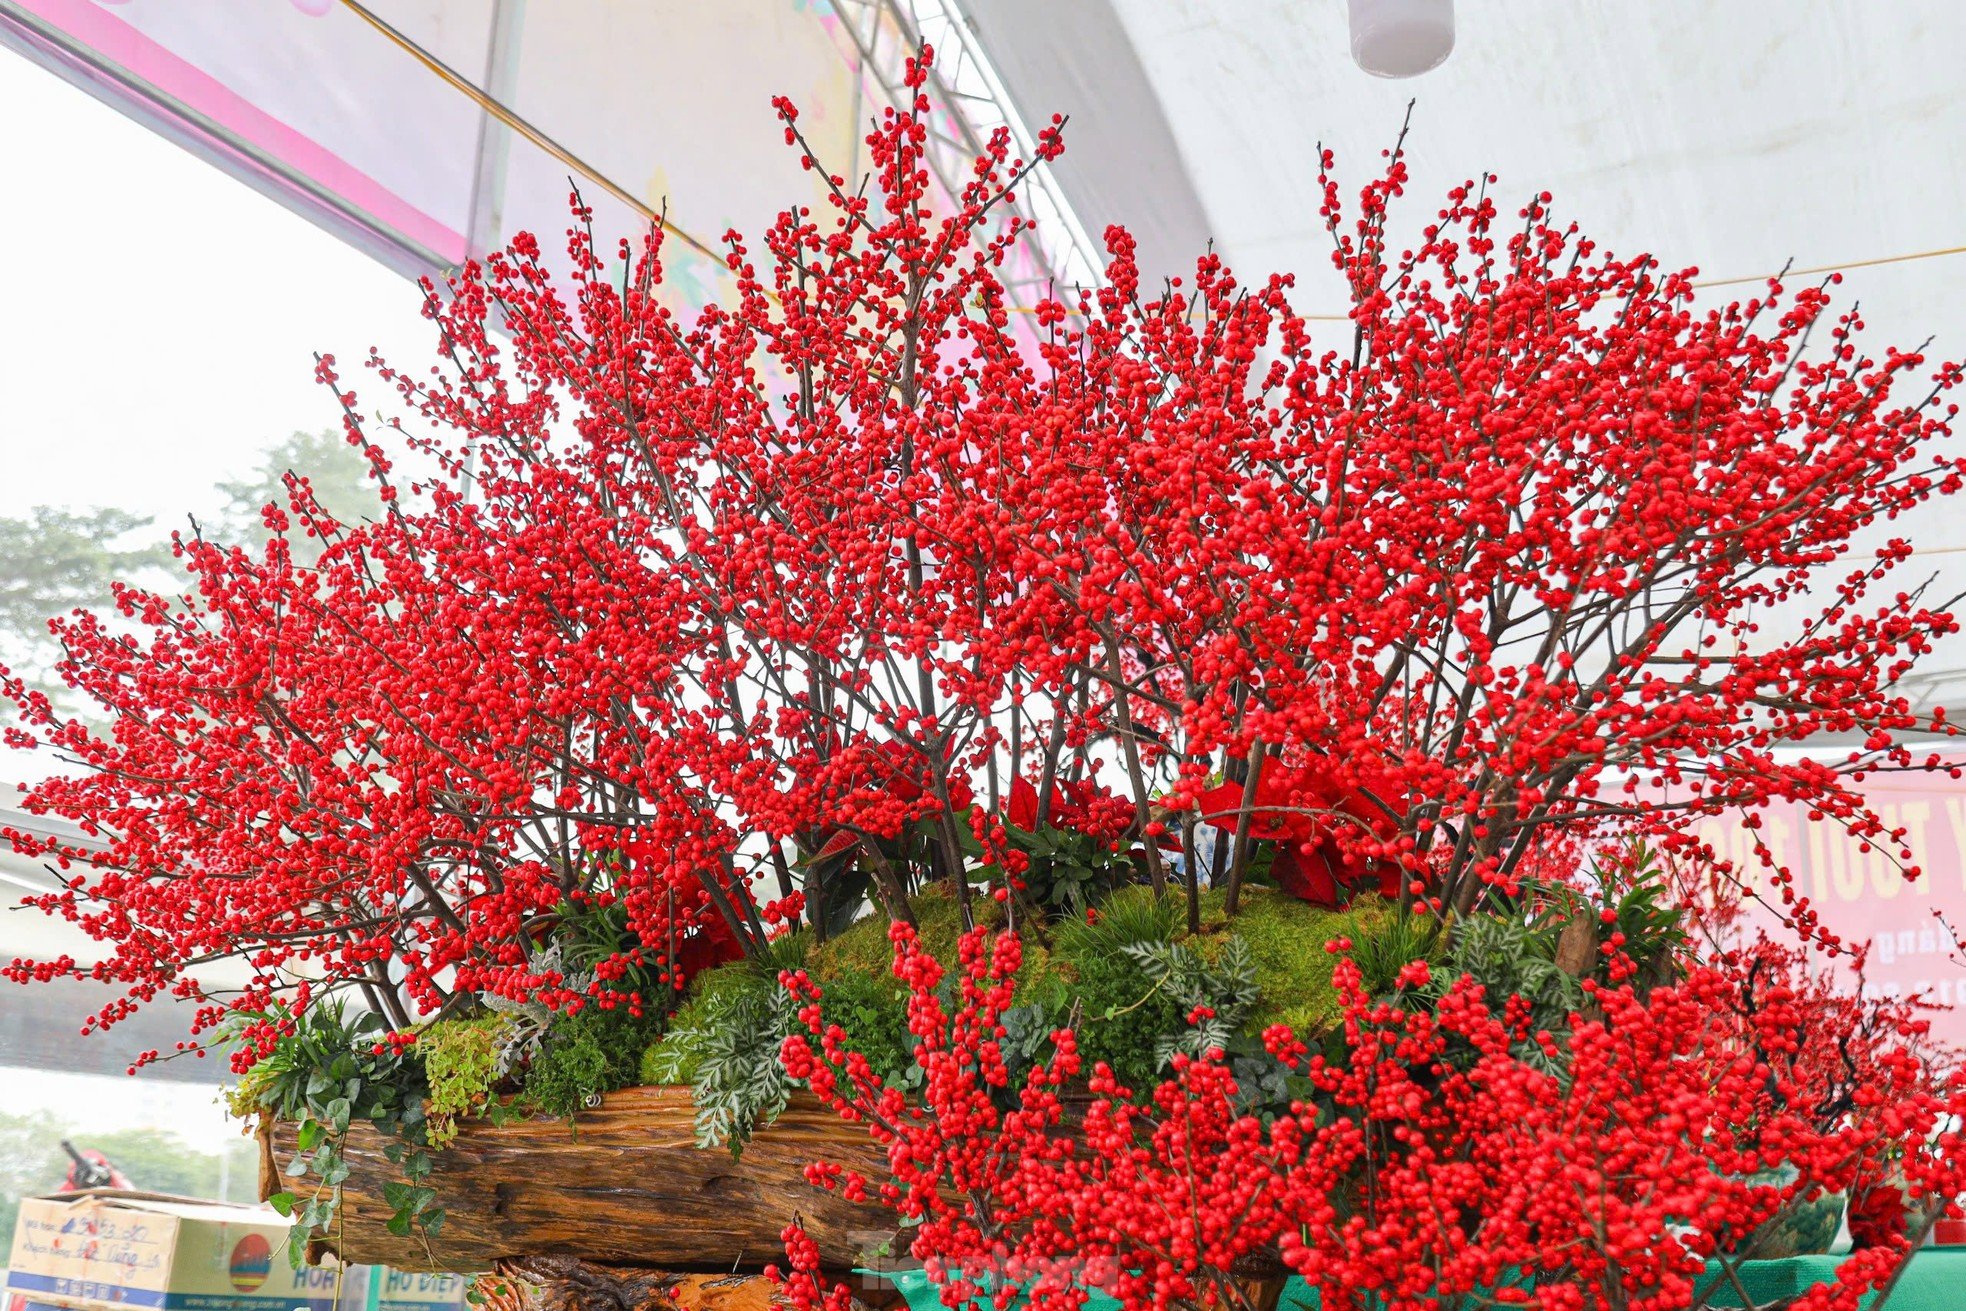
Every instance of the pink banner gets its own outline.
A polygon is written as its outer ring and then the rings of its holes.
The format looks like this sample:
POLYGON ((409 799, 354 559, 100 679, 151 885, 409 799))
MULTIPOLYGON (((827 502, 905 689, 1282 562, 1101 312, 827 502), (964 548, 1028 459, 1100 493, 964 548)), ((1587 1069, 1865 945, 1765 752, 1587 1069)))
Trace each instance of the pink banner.
POLYGON ((1890 851, 1855 840, 1833 821, 1809 819, 1806 807, 1792 804, 1768 808, 1757 836, 1736 820, 1711 819, 1699 829, 1700 836, 1747 875, 1749 887, 1769 903, 1749 902, 1748 925, 1786 934, 1773 907, 1781 904, 1755 851, 1756 836, 1793 876, 1796 895, 1808 898, 1826 928, 1851 944, 1870 943, 1866 990, 1885 997, 1921 993, 1940 1005, 1960 1008, 1935 1019, 1935 1029, 1949 1041, 1966 1047, 1966 963, 1952 929, 1966 930, 1966 784, 1932 772, 1873 774, 1857 787, 1888 828, 1903 828, 1921 874, 1909 882, 1890 851))

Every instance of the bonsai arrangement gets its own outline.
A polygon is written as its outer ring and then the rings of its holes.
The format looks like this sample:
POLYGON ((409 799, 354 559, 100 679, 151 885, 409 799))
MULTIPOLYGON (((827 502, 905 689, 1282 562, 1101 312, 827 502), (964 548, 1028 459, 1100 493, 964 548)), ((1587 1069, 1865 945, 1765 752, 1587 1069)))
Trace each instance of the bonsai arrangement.
POLYGON ((564 274, 530 237, 426 291, 441 367, 376 366, 400 412, 377 420, 321 359, 389 509, 378 522, 338 523, 297 479, 253 547, 182 537, 187 595, 120 590, 114 615, 56 620, 66 679, 95 709, 73 718, 15 679, 8 741, 73 763, 23 804, 80 823, 91 847, 9 834, 68 876, 41 904, 107 944, 104 962, 14 961, 12 979, 91 976, 126 988, 101 1025, 166 992, 201 1003, 180 1055, 229 1054, 239 1112, 263 1117, 274 1202, 346 1257, 469 1268, 529 1256, 676 1269, 763 1265, 782 1241, 785 1297, 842 1306, 833 1278, 876 1248, 919 1265, 950 1305, 1013 1288, 1037 1307, 1264 1305, 1293 1274, 1331 1306, 1697 1306, 1831 1194, 1861 1197, 1868 1242, 1809 1303, 1839 1307, 1886 1283, 1966 1178, 1960 1087, 1910 1002, 1857 1001, 1810 961, 1839 948, 1779 868, 1766 871, 1805 947, 1720 938, 1737 872, 1691 837, 1696 820, 1791 800, 1918 869, 1847 781, 1862 770, 1947 767, 1906 742, 1952 731, 1893 689, 1956 621, 1892 580, 1912 546, 1857 551, 1853 538, 1962 480, 1941 447, 1961 369, 1896 350, 1871 358, 1822 285, 1697 311, 1688 275, 1603 252, 1537 197, 1511 214, 1470 181, 1403 250, 1387 225, 1406 176, 1398 150, 1349 210, 1329 179, 1322 208, 1353 305, 1336 333, 1294 310, 1287 278, 1243 285, 1212 255, 1162 289, 1142 287, 1126 232, 1109 230, 1106 283, 1016 313, 993 272, 1018 226, 995 215, 1028 168, 999 133, 960 197, 930 193, 925 100, 875 127, 868 183, 833 176, 830 213, 786 212, 756 248, 729 238, 738 302, 683 322, 661 304, 661 240, 598 249, 577 197, 564 274), (1836 767, 1780 752, 1830 733, 1864 744, 1836 767), (225 995, 198 982, 214 960, 243 961, 251 981, 225 995), (1813 608, 1784 638, 1758 631, 1773 606, 1813 608))

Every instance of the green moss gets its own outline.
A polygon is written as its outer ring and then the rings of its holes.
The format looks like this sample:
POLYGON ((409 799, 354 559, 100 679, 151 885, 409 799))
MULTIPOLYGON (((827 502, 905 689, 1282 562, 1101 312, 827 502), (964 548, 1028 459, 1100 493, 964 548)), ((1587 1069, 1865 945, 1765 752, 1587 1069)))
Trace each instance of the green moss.
MULTIPOLYGON (((1176 893, 1157 897, 1146 887, 1128 887, 1103 901, 1092 923, 1068 921, 1052 926, 1050 944, 1027 939, 1017 998, 1019 1006, 1037 1006, 1051 1027, 1076 1017, 1087 1064, 1105 1060, 1128 1085, 1144 1090, 1160 1078, 1154 1046, 1161 1037, 1184 1030, 1187 1021, 1175 999, 1160 990, 1124 947, 1145 941, 1187 941, 1185 901, 1176 893)), ((1247 945, 1260 994, 1247 1029, 1253 1034, 1274 1023, 1287 1023, 1311 1040, 1334 1024, 1339 1009, 1331 981, 1336 959, 1322 948, 1335 937, 1361 940, 1394 919, 1390 907, 1370 896, 1341 911, 1314 907, 1268 888, 1248 887, 1235 921, 1225 919, 1221 890, 1203 893, 1203 933, 1191 943, 1206 959, 1215 960, 1233 933, 1247 945)), ((905 1030, 905 993, 893 979, 887 917, 877 911, 803 954, 803 963, 824 991, 827 1021, 839 1024, 882 1074, 898 1074, 910 1064, 913 1040, 905 1030)), ((700 975, 671 1024, 672 1031, 693 1028, 714 1009, 745 991, 769 992, 779 967, 737 962, 700 975)), ((922 943, 946 966, 953 966, 961 930, 960 908, 946 884, 918 892, 913 904, 922 943)), ((667 1040, 646 1049, 639 1064, 642 1082, 655 1082, 665 1059, 681 1058, 675 1071, 686 1081, 696 1074, 688 1054, 667 1040)), ((1001 907, 981 899, 973 904, 986 925, 1002 923, 1001 907)))
MULTIPOLYGON (((871 974, 884 978, 892 978, 892 946, 889 936, 890 918, 878 908, 813 950, 807 967, 821 987, 849 976, 871 974)), ((950 884, 936 883, 920 889, 911 900, 919 941, 936 959, 947 964, 955 960, 958 941, 963 931, 960 905, 950 884)), ((972 898, 972 909, 981 924, 995 926, 1003 923, 1002 907, 986 897, 972 898)))
POLYGON ((1063 1015, 1070 1005, 1073 981, 1065 962, 1043 944, 1027 941, 1024 946, 1024 962, 1018 974, 1018 1003, 1041 1005, 1049 1013, 1063 1015))
POLYGON ((1224 916, 1225 893, 1218 889, 1202 894, 1202 933, 1192 938, 1186 931, 1186 901, 1177 893, 1155 898, 1150 889, 1135 887, 1119 891, 1103 905, 1093 923, 1059 925, 1054 941, 1057 958, 1050 971, 1063 980, 1079 1011, 1081 1048, 1088 1062, 1106 1061, 1124 1083, 1140 1091, 1161 1077, 1154 1048, 1162 1036, 1180 1032, 1187 1022, 1178 1002, 1163 993, 1124 947, 1147 941, 1185 942, 1213 963, 1233 936, 1242 940, 1254 965, 1259 996, 1245 1027, 1252 1035, 1275 1023, 1288 1024, 1310 1039, 1332 1027, 1340 1011, 1331 979, 1337 959, 1322 949, 1334 937, 1357 938, 1391 915, 1376 897, 1363 898, 1347 910, 1322 909, 1265 888, 1245 888, 1236 919, 1224 916))
MULTIPOLYGON (((1260 996, 1249 1023, 1256 1032, 1274 1023, 1286 1023, 1307 1037, 1332 1027, 1340 1010, 1331 979, 1338 959, 1323 949, 1326 943, 1341 936, 1359 939, 1395 917, 1395 910, 1376 896, 1361 897, 1345 910, 1323 909, 1269 889, 1245 889, 1237 917, 1225 927, 1245 940, 1255 965, 1260 996)), ((1212 891, 1204 895, 1205 931, 1222 924, 1222 892, 1212 891)))
POLYGON ((443 1147, 456 1137, 462 1119, 481 1112, 489 1100, 497 1074, 497 1055, 509 1031, 507 1021, 497 1016, 470 1020, 441 1020, 419 1029, 414 1051, 423 1062, 429 1093, 426 1109, 430 1146, 443 1147))
POLYGON ((557 1016, 538 1055, 534 1057, 525 1074, 525 1096, 538 1110, 568 1119, 596 1095, 634 1084, 639 1079, 644 1052, 662 1024, 658 1017, 633 1017, 624 1009, 607 1009, 588 1004, 575 1014, 557 1016))

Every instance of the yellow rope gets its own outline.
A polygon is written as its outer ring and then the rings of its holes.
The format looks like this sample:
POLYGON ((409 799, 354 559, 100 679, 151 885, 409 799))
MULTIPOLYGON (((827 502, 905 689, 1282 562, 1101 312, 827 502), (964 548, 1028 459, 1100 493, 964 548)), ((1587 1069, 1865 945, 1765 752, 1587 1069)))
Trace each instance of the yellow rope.
POLYGON ((346 7, 406 53, 475 102, 487 114, 543 150, 570 169, 598 185, 693 250, 722 263, 724 257, 719 251, 681 228, 609 178, 450 67, 356 0, 341 0, 346 7))
MULTIPOLYGON (((673 222, 430 53, 357 0, 341 0, 345 6, 399 48, 477 104, 488 115, 543 150, 580 176, 585 177, 693 250, 722 264, 724 254, 673 222)), ((1781 277, 1804 277, 1965 254, 1966 244, 1787 271, 1781 277)), ((1692 287, 1703 289, 1768 282, 1775 274, 1763 274, 1692 281, 1692 287)), ((1301 316, 1312 321, 1349 322, 1350 314, 1314 314, 1301 316)), ((1036 310, 1012 307, 1015 312, 1032 313, 1036 310)))
MULTIPOLYGON (((345 6, 406 53, 475 102, 487 114, 559 160, 564 165, 599 186, 694 251, 722 263, 721 253, 679 226, 616 183, 400 32, 356 0, 341 0, 345 6)), ((1811 268, 1787 270, 1783 277, 1817 276, 1852 269, 1966 254, 1966 244, 1811 268)), ((1692 285, 1700 289, 1767 282, 1773 275, 1766 274, 1719 279, 1695 280, 1692 285)), ((1966 552, 1966 545, 1917 549, 1913 554, 1920 556, 1966 552)), ((1311 321, 1346 322, 1351 315, 1318 314, 1302 316, 1311 321)), ((1036 313, 1030 309, 1011 307, 1014 313, 1036 313)))
MULTIPOLYGON (((1787 278, 1829 274, 1857 268, 1872 267, 1954 255, 1966 253, 1966 245, 1962 245, 1847 262, 1840 264, 1788 270, 1779 276, 1787 278)), ((1696 279, 1692 284, 1695 288, 1707 288, 1765 282, 1779 275, 1766 274, 1720 279, 1696 279)))

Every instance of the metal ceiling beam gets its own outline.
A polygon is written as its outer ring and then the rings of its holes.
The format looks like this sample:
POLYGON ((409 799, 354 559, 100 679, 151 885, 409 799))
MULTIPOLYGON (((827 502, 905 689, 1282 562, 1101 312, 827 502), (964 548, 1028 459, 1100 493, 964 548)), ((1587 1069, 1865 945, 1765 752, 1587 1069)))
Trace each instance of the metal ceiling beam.
MULTIPOLYGON (((953 0, 830 0, 859 56, 862 73, 890 104, 906 104, 905 63, 926 42, 937 52, 929 88, 932 99, 948 107, 957 131, 953 135, 933 129, 927 134, 927 164, 938 183, 957 196, 973 175, 972 166, 997 128, 1008 128, 1015 153, 1028 161, 1034 156, 1037 139, 1017 113, 1004 86, 985 55, 971 25, 953 0)), ((1030 225, 1020 239, 1038 274, 1006 278, 1014 302, 1026 308, 1052 292, 1099 284, 1102 260, 1048 166, 1040 164, 1020 188, 1013 208, 1030 225)))

